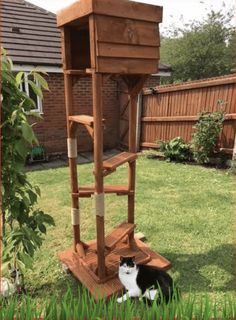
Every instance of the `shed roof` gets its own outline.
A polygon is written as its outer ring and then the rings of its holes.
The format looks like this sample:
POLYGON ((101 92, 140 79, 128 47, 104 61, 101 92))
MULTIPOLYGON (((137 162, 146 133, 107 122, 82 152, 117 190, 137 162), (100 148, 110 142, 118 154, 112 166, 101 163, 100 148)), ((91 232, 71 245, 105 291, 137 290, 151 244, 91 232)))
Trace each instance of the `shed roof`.
POLYGON ((56 15, 23 0, 2 0, 2 17, 1 21, 2 33, 2 45, 8 52, 14 63, 19 64, 42 65, 61 66, 61 51, 60 32, 57 27, 56 22, 56 15))

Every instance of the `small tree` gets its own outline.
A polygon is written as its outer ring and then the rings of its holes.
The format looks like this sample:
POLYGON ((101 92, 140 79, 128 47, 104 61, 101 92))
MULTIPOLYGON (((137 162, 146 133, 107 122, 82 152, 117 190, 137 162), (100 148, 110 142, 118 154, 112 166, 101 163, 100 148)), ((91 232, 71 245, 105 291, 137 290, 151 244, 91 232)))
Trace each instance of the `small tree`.
MULTIPOLYGON (((1 95, 2 105, 2 186, 2 205, 3 237, 3 260, 6 262, 13 259, 15 264, 20 268, 31 267, 35 250, 41 246, 44 234, 46 233, 46 224, 50 225, 54 225, 54 221, 52 217, 36 207, 40 191, 39 187, 32 185, 28 179, 24 169, 26 158, 33 144, 38 142, 28 118, 30 112, 30 116, 37 116, 29 111, 35 108, 35 103, 20 88, 24 73, 20 72, 14 76, 12 69, 12 62, 7 56, 4 49, 1 53, 2 63, 2 91, 1 95)), ((34 93, 42 98, 42 92, 40 87, 36 86, 35 81, 36 79, 41 87, 48 90, 48 86, 45 80, 38 72, 32 71, 31 74, 33 77, 34 81, 28 81, 34 93)))
POLYGON ((193 152, 193 156, 196 161, 201 164, 209 163, 209 157, 214 150, 221 131, 223 127, 224 114, 221 110, 216 112, 205 112, 201 113, 198 121, 194 127, 195 131, 193 135, 192 142, 191 141, 193 152))

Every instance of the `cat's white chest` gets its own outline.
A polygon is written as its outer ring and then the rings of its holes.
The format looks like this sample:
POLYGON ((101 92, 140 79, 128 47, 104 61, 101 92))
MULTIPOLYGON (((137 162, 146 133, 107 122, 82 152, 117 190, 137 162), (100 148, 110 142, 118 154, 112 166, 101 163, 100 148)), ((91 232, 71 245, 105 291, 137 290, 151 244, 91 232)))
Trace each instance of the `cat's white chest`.
POLYGON ((124 287, 129 291, 134 291, 142 293, 141 292, 141 291, 137 284, 136 278, 137 279, 138 270, 136 270, 129 274, 119 272, 119 278, 124 287))

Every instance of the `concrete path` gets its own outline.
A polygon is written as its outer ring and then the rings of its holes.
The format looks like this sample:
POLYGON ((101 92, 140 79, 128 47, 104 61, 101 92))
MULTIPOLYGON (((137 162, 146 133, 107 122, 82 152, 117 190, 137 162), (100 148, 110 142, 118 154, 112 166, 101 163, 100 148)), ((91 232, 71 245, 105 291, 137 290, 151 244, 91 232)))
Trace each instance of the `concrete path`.
MULTIPOLYGON (((55 160, 54 160, 46 162, 34 163, 30 165, 26 165, 26 171, 30 171, 43 170, 47 169, 63 167, 68 166, 68 160, 65 155, 60 158, 55 160)), ((77 163, 80 164, 84 164, 93 162, 93 154, 90 152, 84 152, 78 154, 77 163)), ((107 159, 121 152, 122 151, 120 151, 116 149, 112 149, 110 150, 104 151, 103 160, 107 159)))

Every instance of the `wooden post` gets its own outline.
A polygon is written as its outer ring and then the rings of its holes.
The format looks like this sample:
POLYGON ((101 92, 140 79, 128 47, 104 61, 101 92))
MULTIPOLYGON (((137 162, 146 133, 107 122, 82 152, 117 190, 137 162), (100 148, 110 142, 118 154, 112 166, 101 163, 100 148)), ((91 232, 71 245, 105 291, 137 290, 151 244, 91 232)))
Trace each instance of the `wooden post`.
MULTIPOLYGON (((70 170, 71 192, 71 212, 73 229, 74 239, 74 249, 76 252, 76 245, 80 243, 80 235, 79 212, 79 199, 72 196, 73 193, 78 193, 77 165, 77 154, 71 152, 70 155, 69 149, 73 144, 77 146, 77 141, 70 127, 69 116, 73 114, 73 103, 72 80, 72 75, 64 74, 65 97, 66 115, 67 122, 68 150, 69 166, 70 170), (77 219, 73 218, 75 217, 77 216, 77 219)), ((71 68, 71 61, 70 38, 70 31, 68 28, 64 27, 61 32, 62 44, 62 49, 63 69, 66 70, 71 68)))
POLYGON ((136 138, 136 152, 140 150, 140 145, 141 131, 142 127, 141 129, 142 121, 141 123, 142 109, 142 102, 143 98, 142 93, 139 93, 137 101, 137 121, 136 138))
MULTIPOLYGON (((130 104, 129 105, 129 152, 135 153, 136 151, 136 129, 137 107, 137 95, 129 95, 130 104)), ((130 163, 129 163, 128 184, 129 190, 135 191, 135 180, 136 162, 134 161, 130 163)), ((130 195, 128 195, 128 222, 130 223, 134 223, 135 198, 135 192, 134 192, 130 195)), ((130 239, 132 239, 134 234, 133 233, 130 235, 130 239)))
POLYGON ((102 161, 103 161, 103 137, 102 114, 102 75, 97 73, 93 73, 92 77, 93 91, 93 105, 94 127, 94 163, 95 185, 95 202, 96 222, 97 244, 97 254, 98 276, 102 280, 105 276, 105 257, 104 253, 105 247, 105 241, 104 218, 104 197, 102 161))

